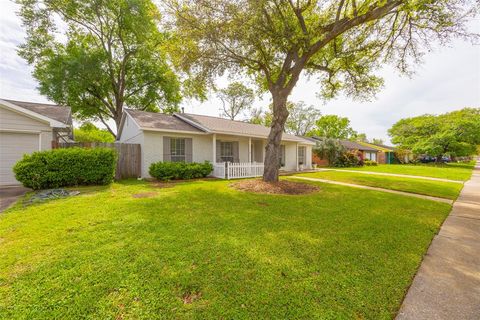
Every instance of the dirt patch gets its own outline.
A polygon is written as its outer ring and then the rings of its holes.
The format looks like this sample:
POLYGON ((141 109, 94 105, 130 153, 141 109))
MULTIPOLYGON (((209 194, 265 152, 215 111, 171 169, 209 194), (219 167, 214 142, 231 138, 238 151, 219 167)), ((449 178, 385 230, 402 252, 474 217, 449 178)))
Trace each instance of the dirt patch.
POLYGON ((153 182, 151 186, 155 188, 171 188, 175 187, 176 183, 177 182, 153 182))
POLYGON ((143 192, 145 193, 132 194, 133 198, 149 198, 153 197, 158 194, 155 192, 143 192))
POLYGON ((194 292, 190 293, 185 293, 182 297, 183 303, 186 304, 190 304, 197 300, 199 300, 201 297, 201 292, 194 292))
POLYGON ((269 204, 265 202, 257 202, 257 205, 265 207, 269 206, 269 204))
POLYGON ((312 193, 320 190, 321 189, 317 186, 309 184, 290 181, 281 181, 273 183, 265 182, 261 180, 256 179, 254 180, 244 180, 236 182, 231 184, 232 187, 238 190, 252 192, 257 193, 280 194, 299 195, 312 193))

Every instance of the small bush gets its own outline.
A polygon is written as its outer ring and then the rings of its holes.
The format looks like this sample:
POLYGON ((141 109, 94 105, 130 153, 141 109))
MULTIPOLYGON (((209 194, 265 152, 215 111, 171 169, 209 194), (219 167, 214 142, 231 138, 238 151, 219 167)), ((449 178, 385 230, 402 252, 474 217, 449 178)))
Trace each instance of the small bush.
POLYGON ((379 164, 375 161, 371 160, 364 160, 364 165, 367 166, 376 166, 379 164))
POLYGON ((212 164, 206 161, 207 162, 201 163, 170 162, 157 162, 151 164, 149 170, 149 174, 153 177, 159 180, 165 180, 163 181, 184 179, 185 180, 206 177, 212 172, 213 168, 212 164))
POLYGON ((89 149, 75 148, 68 148, 64 149, 57 149, 46 151, 36 152, 32 154, 23 156, 23 159, 16 163, 13 169, 16 179, 21 182, 24 186, 35 190, 68 186, 87 185, 93 185, 97 184, 102 185, 108 184, 113 181, 116 165, 116 153, 114 149, 100 148, 89 149))
POLYGON ((347 152, 338 157, 333 164, 334 167, 349 167, 360 166, 364 163, 360 160, 358 158, 355 154, 347 152))

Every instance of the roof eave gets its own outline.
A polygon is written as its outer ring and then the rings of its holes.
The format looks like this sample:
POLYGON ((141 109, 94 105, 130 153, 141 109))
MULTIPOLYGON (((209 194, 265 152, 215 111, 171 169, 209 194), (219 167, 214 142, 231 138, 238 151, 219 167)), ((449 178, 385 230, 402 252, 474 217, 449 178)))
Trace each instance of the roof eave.
POLYGON ((35 112, 4 100, 0 99, 0 104, 4 106, 13 111, 24 114, 29 117, 45 123, 47 123, 53 128, 67 128, 71 127, 69 125, 53 119, 35 112))

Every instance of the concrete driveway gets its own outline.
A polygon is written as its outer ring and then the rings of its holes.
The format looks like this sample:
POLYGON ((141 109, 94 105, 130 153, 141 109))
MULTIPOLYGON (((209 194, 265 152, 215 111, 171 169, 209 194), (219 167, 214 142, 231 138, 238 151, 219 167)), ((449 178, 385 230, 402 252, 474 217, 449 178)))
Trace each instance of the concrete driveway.
POLYGON ((30 191, 31 190, 22 186, 9 186, 7 187, 0 187, 0 213, 2 212, 15 202, 17 201, 19 197, 23 196, 26 192, 30 191))

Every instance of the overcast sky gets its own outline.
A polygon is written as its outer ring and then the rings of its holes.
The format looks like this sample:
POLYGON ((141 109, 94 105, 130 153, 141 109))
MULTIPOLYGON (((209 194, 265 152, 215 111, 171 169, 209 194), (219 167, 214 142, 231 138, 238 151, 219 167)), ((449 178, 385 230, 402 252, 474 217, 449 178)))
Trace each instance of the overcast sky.
MULTIPOLYGON (((344 97, 325 103, 316 97, 317 83, 313 80, 308 82, 304 77, 297 85, 290 100, 295 101, 303 101, 320 109, 323 114, 335 114, 348 117, 355 131, 366 133, 369 138, 381 138, 388 141, 387 130, 399 119, 427 113, 437 114, 467 107, 480 107, 480 46, 456 40, 450 47, 439 49, 426 55, 423 64, 417 66, 415 75, 411 78, 400 76, 388 66, 378 73, 385 79, 385 86, 374 101, 360 103, 344 97)), ((35 102, 49 102, 46 98, 40 95, 36 89, 37 84, 31 75, 31 68, 16 53, 16 48, 23 40, 25 34, 22 29, 20 20, 15 13, 18 9, 17 5, 8 0, 0 0, 0 91, 0 98, 12 99, 35 102)), ((212 95, 208 102, 184 101, 183 106, 187 112, 219 116, 220 102, 212 95)), ((267 95, 264 99, 255 102, 255 107, 266 107, 270 102, 267 95)), ((478 19, 472 23, 472 31, 480 32, 480 23, 478 19)))

